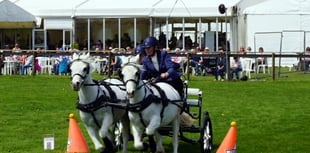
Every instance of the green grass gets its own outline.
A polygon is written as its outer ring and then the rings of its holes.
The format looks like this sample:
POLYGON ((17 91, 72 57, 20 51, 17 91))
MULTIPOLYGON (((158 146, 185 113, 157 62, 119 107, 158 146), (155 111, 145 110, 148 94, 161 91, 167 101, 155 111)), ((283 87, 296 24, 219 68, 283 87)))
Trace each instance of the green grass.
MULTIPOLYGON (((283 75, 288 77, 278 77, 273 81, 268 74, 258 76, 258 80, 252 80, 245 82, 214 82, 212 76, 191 77, 189 83, 190 87, 195 87, 200 88, 203 92, 203 111, 209 111, 213 126, 213 152, 215 152, 229 129, 231 121, 237 121, 237 151, 243 153, 253 152, 268 153, 289 153, 293 152, 306 153, 310 151, 310 132, 309 128, 310 120, 310 105, 309 101, 310 97, 309 89, 310 85, 310 74, 305 74, 298 72, 288 72, 283 75)), ((70 81, 68 76, 56 76, 39 75, 35 76, 0 76, 0 153, 6 153, 10 152, 17 153, 65 152, 67 145, 68 123, 68 115, 72 113, 76 114, 77 121, 92 152, 96 152, 86 132, 83 124, 79 118, 78 112, 75 106, 77 95, 71 88, 69 83, 70 81), (53 134, 55 137, 55 151, 43 151, 43 136, 47 134, 53 134)), ((192 145, 181 141, 179 147, 179 153, 187 152, 196 153, 200 152, 198 144, 192 145)), ((164 144, 167 152, 171 152, 171 146, 170 137, 165 137, 164 144)), ((130 142, 128 150, 131 152, 137 152, 133 147, 132 142, 130 142)), ((104 77, 94 74, 95 80, 104 77)))

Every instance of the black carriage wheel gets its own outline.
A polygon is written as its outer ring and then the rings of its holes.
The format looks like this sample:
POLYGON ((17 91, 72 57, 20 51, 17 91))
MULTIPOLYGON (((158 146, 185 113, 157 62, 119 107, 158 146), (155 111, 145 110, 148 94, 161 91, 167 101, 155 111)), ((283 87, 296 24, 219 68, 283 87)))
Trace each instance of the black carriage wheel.
POLYGON ((212 147, 212 127, 211 120, 209 116, 209 113, 206 111, 204 114, 204 119, 201 130, 201 136, 200 141, 201 149, 201 153, 211 153, 212 147))

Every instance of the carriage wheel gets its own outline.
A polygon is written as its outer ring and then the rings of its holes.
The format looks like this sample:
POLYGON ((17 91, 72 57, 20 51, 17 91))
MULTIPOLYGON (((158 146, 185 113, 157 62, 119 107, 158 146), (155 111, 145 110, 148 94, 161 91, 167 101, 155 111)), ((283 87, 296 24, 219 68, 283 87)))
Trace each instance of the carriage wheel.
POLYGON ((204 119, 201 130, 201 137, 200 139, 201 143, 200 141, 201 149, 201 153, 211 153, 212 147, 212 127, 211 120, 209 116, 209 113, 206 111, 204 114, 204 119))
POLYGON ((117 149, 121 150, 122 148, 122 138, 121 125, 118 121, 117 123, 115 123, 112 129, 112 132, 113 130, 115 136, 114 141, 116 142, 114 142, 117 149))

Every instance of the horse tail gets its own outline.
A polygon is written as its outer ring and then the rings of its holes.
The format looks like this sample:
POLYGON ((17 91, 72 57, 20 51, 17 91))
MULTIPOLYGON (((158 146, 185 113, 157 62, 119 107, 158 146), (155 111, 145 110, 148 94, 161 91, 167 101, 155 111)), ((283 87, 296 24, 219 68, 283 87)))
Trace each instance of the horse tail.
POLYGON ((185 127, 191 127, 194 123, 196 120, 193 118, 187 113, 183 111, 180 116, 180 126, 185 127))

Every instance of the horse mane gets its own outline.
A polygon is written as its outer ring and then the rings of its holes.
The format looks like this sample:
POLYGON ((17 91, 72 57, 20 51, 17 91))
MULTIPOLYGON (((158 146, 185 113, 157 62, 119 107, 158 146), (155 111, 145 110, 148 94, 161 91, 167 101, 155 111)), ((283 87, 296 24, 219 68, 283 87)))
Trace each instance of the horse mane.
POLYGON ((139 69, 139 71, 143 70, 143 66, 135 62, 125 62, 127 63, 123 63, 121 66, 122 68, 128 65, 134 66, 135 67, 139 69))
POLYGON ((72 58, 72 62, 78 60, 80 60, 84 62, 89 64, 91 71, 91 72, 93 71, 95 66, 94 67, 95 61, 94 59, 91 55, 90 57, 90 52, 86 52, 87 51, 83 52, 77 52, 73 53, 72 58))
POLYGON ((90 56, 90 52, 75 52, 72 56, 72 60, 84 60, 82 61, 90 63, 94 61, 94 58, 90 56))
POLYGON ((137 56, 132 55, 130 56, 123 57, 122 61, 122 65, 125 65, 129 63, 138 63, 139 59, 140 58, 136 55, 137 56))

